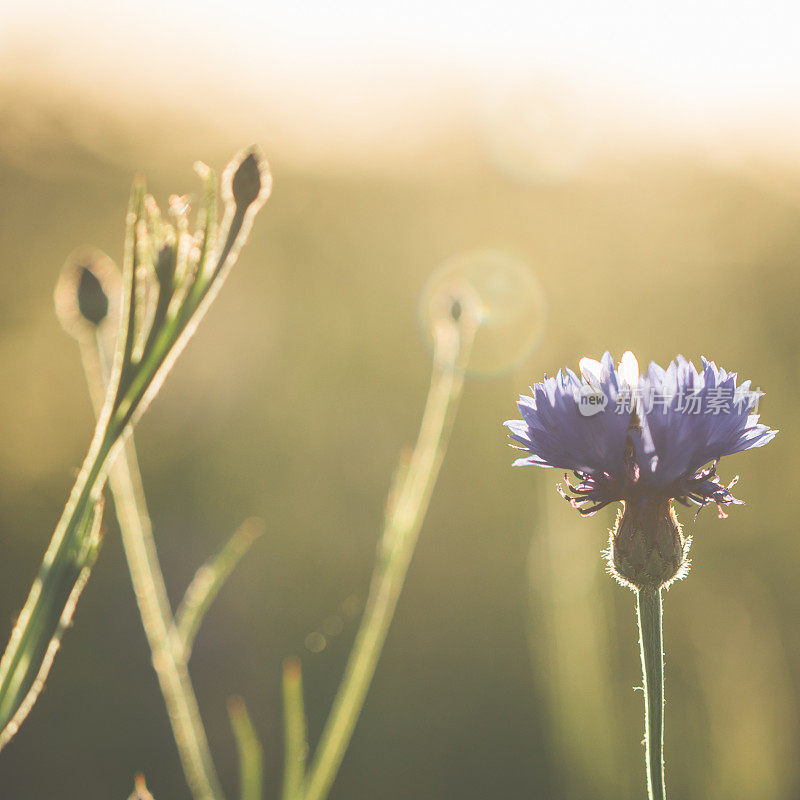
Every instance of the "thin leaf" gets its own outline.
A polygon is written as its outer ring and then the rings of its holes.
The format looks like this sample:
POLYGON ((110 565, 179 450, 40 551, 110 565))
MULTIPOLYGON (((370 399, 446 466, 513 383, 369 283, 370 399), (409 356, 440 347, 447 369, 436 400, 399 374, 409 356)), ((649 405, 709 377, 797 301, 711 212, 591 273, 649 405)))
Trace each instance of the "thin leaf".
POLYGON ((249 716, 244 701, 239 697, 233 697, 228 704, 228 712, 238 751, 240 771, 240 794, 241 800, 262 800, 263 784, 263 750, 256 731, 249 716))
POLYGON ((186 591, 175 617, 179 641, 183 644, 186 660, 190 656, 195 638, 206 612, 229 576, 256 539, 263 534, 264 527, 262 519, 251 518, 246 520, 231 537, 219 553, 208 561, 198 570, 186 591))

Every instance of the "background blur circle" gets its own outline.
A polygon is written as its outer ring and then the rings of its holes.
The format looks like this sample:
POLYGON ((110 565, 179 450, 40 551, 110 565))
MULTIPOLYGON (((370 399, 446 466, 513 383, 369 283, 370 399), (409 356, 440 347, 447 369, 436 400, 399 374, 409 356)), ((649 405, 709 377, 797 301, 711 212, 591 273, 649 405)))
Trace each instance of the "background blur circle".
POLYGON ((475 302, 480 306, 476 310, 480 324, 470 358, 468 373, 478 375, 496 375, 512 369, 529 356, 542 339, 546 320, 546 299, 540 283, 527 264, 502 250, 488 249, 459 254, 444 262, 430 277, 423 289, 420 302, 420 320, 428 340, 432 344, 431 332, 434 322, 451 309, 456 302, 475 302))

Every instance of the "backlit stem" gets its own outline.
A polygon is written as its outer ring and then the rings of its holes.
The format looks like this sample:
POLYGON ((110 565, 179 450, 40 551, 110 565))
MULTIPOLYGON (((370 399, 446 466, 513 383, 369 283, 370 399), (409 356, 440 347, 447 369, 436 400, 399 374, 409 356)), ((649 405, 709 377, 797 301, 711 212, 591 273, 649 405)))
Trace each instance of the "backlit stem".
MULTIPOLYGON (((160 685, 187 782, 195 800, 223 800, 223 794, 217 778, 207 738, 188 671, 185 649, 176 629, 153 537, 133 440, 130 435, 109 472, 109 483, 113 496, 124 549, 143 626, 152 654, 152 662, 160 685)), ((107 355, 99 334, 94 340, 80 341, 81 353, 95 410, 99 412, 105 393, 107 355)))
POLYGON ((661 589, 641 588, 637 590, 637 611, 640 636, 640 646, 643 676, 643 687, 645 698, 645 737, 647 782, 649 800, 666 800, 663 752, 664 726, 664 676, 663 653, 662 612, 661 589))
POLYGON ((466 366, 475 329, 471 321, 462 317, 461 324, 448 317, 438 321, 434 330, 435 352, 431 384, 416 446, 397 488, 391 495, 380 549, 361 624, 340 685, 307 778, 304 800, 324 800, 328 795, 349 743, 379 659, 447 445, 457 404, 461 394, 466 366))

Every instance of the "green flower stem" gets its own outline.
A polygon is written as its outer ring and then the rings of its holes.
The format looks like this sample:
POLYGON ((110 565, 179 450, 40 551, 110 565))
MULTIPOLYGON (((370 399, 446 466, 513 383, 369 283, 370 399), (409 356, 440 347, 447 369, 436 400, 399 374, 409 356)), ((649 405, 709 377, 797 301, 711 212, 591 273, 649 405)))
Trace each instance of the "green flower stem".
POLYGON ((118 434, 110 428, 107 420, 98 425, 88 453, 44 557, 25 604, 14 626, 9 642, 0 662, 0 748, 4 747, 15 734, 37 699, 59 646, 61 634, 69 622, 99 546, 99 517, 93 524, 96 509, 102 502, 101 494, 105 479, 106 464, 118 434))
MULTIPOLYGON (((90 448, 0 662, 0 750, 14 736, 41 691, 99 550, 103 487, 110 468, 135 424, 159 389, 171 367, 213 301, 246 238, 255 215, 266 200, 272 186, 267 164, 257 149, 253 148, 236 156, 223 173, 222 192, 226 210, 220 234, 215 225, 214 178, 210 170, 202 165, 198 170, 206 185, 206 207, 201 215, 201 246, 186 249, 186 209, 175 213, 180 236, 158 242, 158 251, 153 250, 153 237, 163 230, 158 209, 149 208, 142 179, 134 182, 126 225, 125 255, 122 276, 122 300, 114 362, 105 400, 98 404, 98 419, 90 448), (219 233, 223 243, 212 264, 207 263, 210 241, 219 233), (149 318, 148 292, 157 288, 157 300, 149 318), (157 264, 167 271, 164 284, 155 272, 157 264)), ((65 328, 80 340, 87 324, 96 326, 107 316, 109 295, 87 315, 81 307, 80 285, 68 280, 66 288, 57 287, 56 305, 65 328)), ((210 781, 200 796, 209 800, 221 796, 210 781)))
MULTIPOLYGON (((152 654, 152 661, 164 699, 187 782, 195 800, 223 800, 224 796, 218 781, 202 719, 187 667, 187 651, 176 629, 151 529, 133 438, 129 434, 121 453, 109 471, 109 483, 113 496, 124 549, 144 629, 152 654)), ((105 395, 107 355, 100 335, 93 340, 80 340, 80 349, 95 410, 99 414, 105 395)))
POLYGON ((663 655, 662 604, 661 589, 641 588, 637 590, 637 611, 640 634, 640 648, 643 674, 645 702, 645 735, 647 780, 649 800, 666 800, 663 752, 664 728, 664 676, 663 655))
POLYGON ((439 321, 434 330, 434 363, 430 389, 417 442, 409 463, 400 476, 397 489, 390 497, 385 526, 362 621, 341 682, 307 777, 304 800, 324 800, 328 795, 349 743, 379 659, 447 445, 462 386, 475 328, 471 321, 462 316, 459 323, 448 317, 439 321))

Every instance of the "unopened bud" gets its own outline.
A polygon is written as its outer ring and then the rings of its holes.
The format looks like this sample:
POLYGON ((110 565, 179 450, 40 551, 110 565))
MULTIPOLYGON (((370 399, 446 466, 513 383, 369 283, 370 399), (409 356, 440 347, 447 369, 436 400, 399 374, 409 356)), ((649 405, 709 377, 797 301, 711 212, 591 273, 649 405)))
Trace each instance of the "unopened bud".
POLYGON ((93 324, 98 325, 106 318, 109 308, 109 301, 99 280, 89 268, 84 267, 79 278, 77 293, 79 310, 83 317, 93 324))
POLYGON ((261 193, 262 185, 261 165, 255 153, 249 152, 240 162, 232 176, 232 194, 237 207, 243 210, 256 201, 261 193))
POLYGON ((615 526, 611 532, 608 556, 609 572, 623 584, 636 589, 650 588, 655 589, 661 588, 682 577, 689 571, 688 553, 692 538, 684 536, 671 502, 667 500, 650 498, 645 495, 626 500, 617 518, 615 526))

